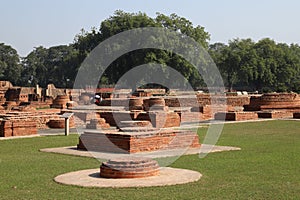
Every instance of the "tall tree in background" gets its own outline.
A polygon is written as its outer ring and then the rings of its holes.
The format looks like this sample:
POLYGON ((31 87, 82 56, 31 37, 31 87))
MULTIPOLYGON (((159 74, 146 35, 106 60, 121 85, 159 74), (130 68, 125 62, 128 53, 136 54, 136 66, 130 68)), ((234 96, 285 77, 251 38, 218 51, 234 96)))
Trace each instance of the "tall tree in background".
MULTIPOLYGON (((136 28, 149 27, 161 27, 181 33, 183 35, 191 37, 205 48, 208 48, 209 34, 203 29, 205 28, 199 26, 194 27, 192 23, 188 20, 175 14, 168 16, 158 13, 156 18, 151 18, 143 13, 128 13, 121 11, 116 11, 113 16, 110 17, 102 22, 98 32, 94 29, 89 33, 84 32, 76 37, 74 46, 78 49, 81 55, 85 56, 95 47, 101 42, 110 37, 124 31, 136 28)), ((198 79, 202 78, 196 73, 194 68, 181 57, 173 53, 155 49, 144 49, 128 53, 122 56, 111 64, 109 68, 106 71, 104 80, 107 83, 113 84, 117 82, 122 75, 134 67, 146 63, 158 63, 163 65, 161 66, 170 66, 183 74, 188 80, 196 85, 202 83, 198 79)))
POLYGON ((20 62, 20 58, 16 50, 11 47, 11 46, 0 43, 0 79, 9 81, 14 84, 18 84, 20 83, 19 81, 21 77, 21 72, 22 68, 20 62))
POLYGON ((32 52, 28 54, 28 56, 24 58, 23 63, 22 79, 23 85, 32 86, 36 84, 41 84, 39 85, 45 86, 44 83, 46 82, 47 72, 46 60, 48 56, 47 49, 41 46, 36 48, 32 51, 32 52))
POLYGON ((256 61, 257 57, 253 48, 254 42, 250 39, 246 39, 240 40, 241 39, 236 39, 228 42, 230 43, 227 45, 221 43, 217 43, 212 45, 210 45, 209 52, 222 74, 226 85, 231 91, 235 85, 241 86, 245 85, 249 85, 251 81, 253 81, 255 77, 255 68, 257 60, 256 61))
POLYGON ((289 80, 288 90, 295 91, 299 93, 300 93, 300 46, 297 44, 292 44, 290 47, 290 53, 289 53, 291 61, 287 63, 289 63, 289 67, 292 71, 292 73, 289 73, 292 75, 289 80))
POLYGON ((298 45, 289 45, 280 43, 278 44, 273 40, 266 38, 255 43, 250 39, 242 39, 244 40, 237 39, 230 41, 228 45, 217 43, 210 46, 209 50, 210 54, 219 68, 225 81, 226 85, 229 89, 240 89, 253 91, 256 90, 263 92, 267 92, 276 91, 280 92, 295 91, 299 92, 299 84, 300 74, 299 76, 300 68, 300 49, 298 45))
MULTIPOLYGON (((100 23, 100 28, 94 28, 88 32, 83 30, 75 38, 73 44, 56 46, 48 48, 41 47, 37 47, 24 58, 20 58, 15 49, 8 45, 0 43, 0 79, 11 81, 14 85, 31 86, 38 84, 44 87, 49 83, 53 83, 58 87, 72 87, 74 81, 78 70, 84 60, 96 46, 112 36, 127 30, 144 27, 159 27, 177 32, 184 38, 188 36, 192 38, 205 49, 208 49, 209 53, 218 67, 223 77, 226 87, 232 90, 243 90, 267 92, 276 91, 280 92, 293 91, 300 92, 300 48, 298 44, 291 44, 277 43, 273 40, 268 38, 255 42, 250 39, 234 39, 228 42, 228 44, 218 43, 208 45, 210 35, 200 26, 194 26, 189 20, 174 14, 168 16, 163 14, 157 13, 156 17, 152 18, 143 13, 129 13, 118 10, 111 16, 100 23)), ((144 64, 152 63, 160 64, 162 73, 167 65, 181 73, 192 86, 197 87, 201 87, 205 86, 202 78, 194 67, 184 59, 175 53, 157 49, 144 49, 126 53, 121 56, 112 63, 106 70, 100 81, 103 84, 115 84, 126 72, 135 67, 144 64)), ((164 38, 160 38, 160 42, 169 42, 168 44, 175 41, 164 38)), ((188 46, 183 42, 181 42, 182 47, 188 46)), ((171 80, 175 83, 177 80, 171 80)))
POLYGON ((24 67, 22 75, 23 79, 23 83, 32 86, 38 84, 44 87, 49 83, 53 83, 59 87, 67 87, 72 85, 72 80, 74 80, 76 75, 76 71, 79 64, 78 61, 78 54, 76 50, 70 45, 60 45, 62 46, 57 46, 47 49, 43 47, 38 47, 33 51, 26 57, 24 58, 23 65, 24 67))

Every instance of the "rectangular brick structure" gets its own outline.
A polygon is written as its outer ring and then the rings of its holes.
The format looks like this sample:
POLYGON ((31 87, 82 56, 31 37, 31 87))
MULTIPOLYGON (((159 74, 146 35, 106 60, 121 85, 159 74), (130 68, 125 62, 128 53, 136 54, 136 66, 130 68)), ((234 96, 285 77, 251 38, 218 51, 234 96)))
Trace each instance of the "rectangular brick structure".
POLYGON ((258 117, 261 118, 271 118, 275 119, 284 118, 289 118, 293 117, 293 113, 288 111, 260 111, 262 112, 258 112, 258 117))
POLYGON ((215 114, 215 119, 217 120, 234 121, 238 121, 253 120, 258 119, 258 114, 254 112, 220 112, 215 114))
POLYGON ((0 137, 22 136, 31 135, 37 134, 37 126, 35 121, 34 120, 26 119, 9 119, 7 120, 2 120, 0 123, 0 137))
POLYGON ((107 131, 103 132, 97 131, 87 131, 81 135, 79 140, 78 149, 86 150, 86 146, 89 151, 103 152, 107 152, 124 153, 124 152, 131 153, 146 152, 160 150, 164 150, 186 148, 198 148, 200 147, 198 135, 190 130, 181 130, 165 129, 160 131, 138 132, 127 133, 129 132, 107 131))
POLYGON ((107 123, 108 123, 112 126, 117 126, 117 122, 120 121, 141 120, 151 121, 153 127, 165 128, 172 127, 176 127, 180 126, 180 117, 177 113, 173 112, 161 112, 163 111, 155 112, 129 112, 131 113, 124 111, 123 113, 122 111, 114 112, 109 111, 107 112, 99 112, 100 117, 105 119, 107 123))

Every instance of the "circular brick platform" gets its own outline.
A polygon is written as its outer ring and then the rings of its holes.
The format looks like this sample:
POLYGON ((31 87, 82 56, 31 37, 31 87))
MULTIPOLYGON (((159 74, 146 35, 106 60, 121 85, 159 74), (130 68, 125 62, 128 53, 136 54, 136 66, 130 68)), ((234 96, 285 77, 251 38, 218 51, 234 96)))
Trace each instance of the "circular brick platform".
POLYGON ((133 157, 126 157, 124 158, 118 158, 112 159, 106 162, 103 162, 101 166, 100 167, 100 177, 107 178, 141 178, 146 177, 155 176, 159 174, 159 167, 158 162, 149 158, 133 157))
POLYGON ((99 169, 91 169, 72 172, 60 175, 54 178, 55 181, 62 184, 79 186, 84 187, 99 187, 106 188, 111 187, 115 188, 122 187, 143 187, 162 186, 182 184, 186 184, 186 183, 198 181, 202 176, 199 172, 183 169, 171 168, 167 167, 163 167, 159 169, 160 171, 159 175, 143 178, 137 178, 129 179, 125 178, 121 179, 101 178, 99 175, 99 169))

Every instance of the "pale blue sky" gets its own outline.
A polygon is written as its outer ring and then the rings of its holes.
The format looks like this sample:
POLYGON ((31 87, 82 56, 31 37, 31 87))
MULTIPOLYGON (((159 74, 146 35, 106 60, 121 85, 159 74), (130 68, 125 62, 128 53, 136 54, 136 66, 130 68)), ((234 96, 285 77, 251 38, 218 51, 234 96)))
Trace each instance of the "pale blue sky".
POLYGON ((129 12, 144 12, 148 15, 154 17, 156 12, 167 14, 175 13, 188 19, 195 25, 202 25, 211 35, 211 44, 218 41, 226 43, 233 38, 251 38, 256 41, 266 37, 270 37, 278 42, 293 43, 300 43, 300 1, 296 0, 224 0, 163 0, 159 1, 141 0, 110 0, 106 1, 96 0, 17 0, 0 0, 0 42, 10 45, 17 50, 21 56, 25 56, 36 47, 41 45, 47 47, 63 44, 68 44, 73 42, 75 35, 79 33, 81 28, 88 30, 92 27, 99 28, 100 22, 112 15, 116 9, 120 9, 129 12))

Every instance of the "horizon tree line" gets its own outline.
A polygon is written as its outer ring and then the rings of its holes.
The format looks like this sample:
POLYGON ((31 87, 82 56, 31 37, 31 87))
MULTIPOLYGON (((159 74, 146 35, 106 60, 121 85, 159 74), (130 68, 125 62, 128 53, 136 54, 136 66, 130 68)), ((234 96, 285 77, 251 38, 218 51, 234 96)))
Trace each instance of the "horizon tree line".
MULTIPOLYGON (((75 36, 73 44, 55 46, 48 48, 40 46, 33 49, 26 57, 20 57, 15 49, 8 45, 0 42, 0 80, 9 80, 13 85, 28 86, 34 86, 36 83, 43 87, 50 83, 54 84, 58 87, 72 87, 80 65, 93 49, 100 43, 110 37, 126 30, 143 27, 161 27, 178 32, 184 36, 190 37, 202 46, 209 54, 217 66, 223 78, 225 86, 229 91, 236 90, 241 90, 265 92, 300 92, 300 48, 299 44, 276 43, 273 39, 265 38, 256 42, 249 38, 245 39, 231 39, 228 44, 222 43, 209 44, 210 35, 202 26, 194 26, 189 20, 174 14, 167 16, 158 12, 156 17, 152 18, 143 13, 127 13, 118 9, 112 16, 101 22, 99 28, 93 28, 89 31, 82 30, 79 34, 75 36)), ((131 52, 116 59, 106 70, 104 74, 99 81, 99 87, 106 85, 114 85, 129 70, 144 63, 157 63, 163 66, 170 66, 181 73, 195 89, 207 87, 202 78, 188 62, 180 56, 170 52, 154 49, 145 49, 131 52)))

